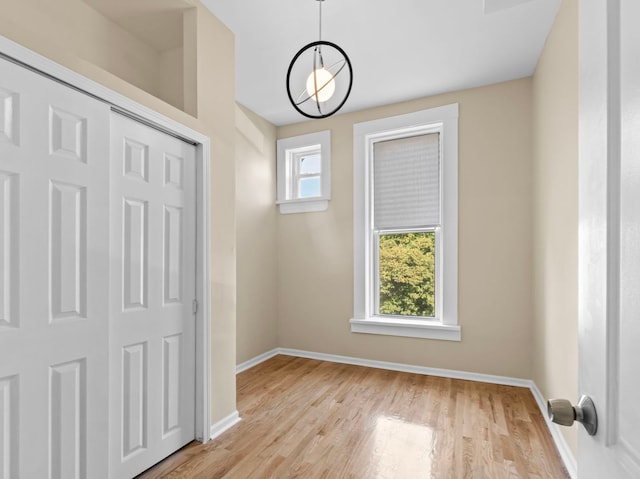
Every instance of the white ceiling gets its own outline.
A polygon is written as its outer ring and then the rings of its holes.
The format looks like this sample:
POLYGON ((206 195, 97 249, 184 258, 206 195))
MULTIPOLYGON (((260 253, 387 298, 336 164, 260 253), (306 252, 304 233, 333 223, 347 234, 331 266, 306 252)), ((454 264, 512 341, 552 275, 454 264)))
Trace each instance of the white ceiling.
MULTIPOLYGON (((533 73, 561 0, 326 0, 323 4, 323 39, 337 43, 348 53, 353 67, 353 87, 351 95, 340 113, 529 76, 533 73)), ((285 81, 288 65, 295 53, 306 44, 318 39, 318 1, 312 0, 201 0, 205 5, 236 34, 236 100, 278 126, 306 120, 289 103, 286 92, 285 81)))

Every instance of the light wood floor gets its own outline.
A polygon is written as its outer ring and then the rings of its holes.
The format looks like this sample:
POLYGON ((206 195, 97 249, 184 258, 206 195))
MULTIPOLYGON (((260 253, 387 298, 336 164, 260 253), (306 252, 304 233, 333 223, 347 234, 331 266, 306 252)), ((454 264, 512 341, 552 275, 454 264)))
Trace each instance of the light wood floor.
POLYGON ((238 408, 243 420, 233 428, 204 446, 194 441, 138 478, 191 478, 282 479, 286 478, 323 479, 520 478, 568 478, 541 413, 528 389, 404 373, 283 356, 277 356, 237 376, 238 408))

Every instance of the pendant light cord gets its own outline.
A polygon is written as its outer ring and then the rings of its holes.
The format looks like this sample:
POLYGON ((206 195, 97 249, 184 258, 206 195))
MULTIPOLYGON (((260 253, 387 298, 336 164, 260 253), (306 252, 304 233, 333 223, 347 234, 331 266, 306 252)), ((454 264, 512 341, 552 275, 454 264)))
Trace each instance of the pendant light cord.
MULTIPOLYGON (((320 42, 322 39, 322 5, 324 1, 325 0, 317 0, 319 4, 319 33, 318 38, 320 42)), ((318 53, 320 65, 320 68, 324 68, 324 61, 322 55, 321 47, 317 45, 316 49, 318 53)), ((314 60, 314 71, 313 69, 314 72, 316 67, 315 64, 315 57, 314 60)))
POLYGON ((323 40, 322 39, 322 4, 324 0, 318 0, 319 6, 319 41, 323 40))
MULTIPOLYGON (((318 93, 317 74, 316 55, 314 55, 314 64, 312 72, 313 72, 314 82, 315 100, 319 115, 323 114, 319 99, 318 93)), ((322 39, 322 4, 324 0, 317 0, 319 4, 319 41, 323 40, 322 39)), ((320 68, 324 69, 324 62, 320 45, 319 44, 316 48, 318 54, 318 58, 320 66, 320 68)))

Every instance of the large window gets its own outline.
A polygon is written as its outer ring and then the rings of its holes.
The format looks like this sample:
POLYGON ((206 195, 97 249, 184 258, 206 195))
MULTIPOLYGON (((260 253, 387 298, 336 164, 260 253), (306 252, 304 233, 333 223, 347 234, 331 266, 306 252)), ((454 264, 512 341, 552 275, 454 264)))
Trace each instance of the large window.
POLYGON ((354 125, 354 316, 351 320, 352 331, 357 332, 455 340, 461 337, 457 317, 457 104, 354 125))

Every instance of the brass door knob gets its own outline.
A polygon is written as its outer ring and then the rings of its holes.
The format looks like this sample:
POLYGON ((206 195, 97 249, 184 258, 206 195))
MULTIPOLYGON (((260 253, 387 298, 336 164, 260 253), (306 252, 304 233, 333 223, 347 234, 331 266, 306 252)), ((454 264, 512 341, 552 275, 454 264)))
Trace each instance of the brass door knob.
POLYGON ((548 414, 551 421, 557 424, 565 426, 571 426, 576 421, 580 422, 591 436, 595 435, 597 431, 597 416, 595 406, 590 397, 583 395, 580 399, 578 405, 574 406, 567 399, 551 399, 547 401, 548 414))

